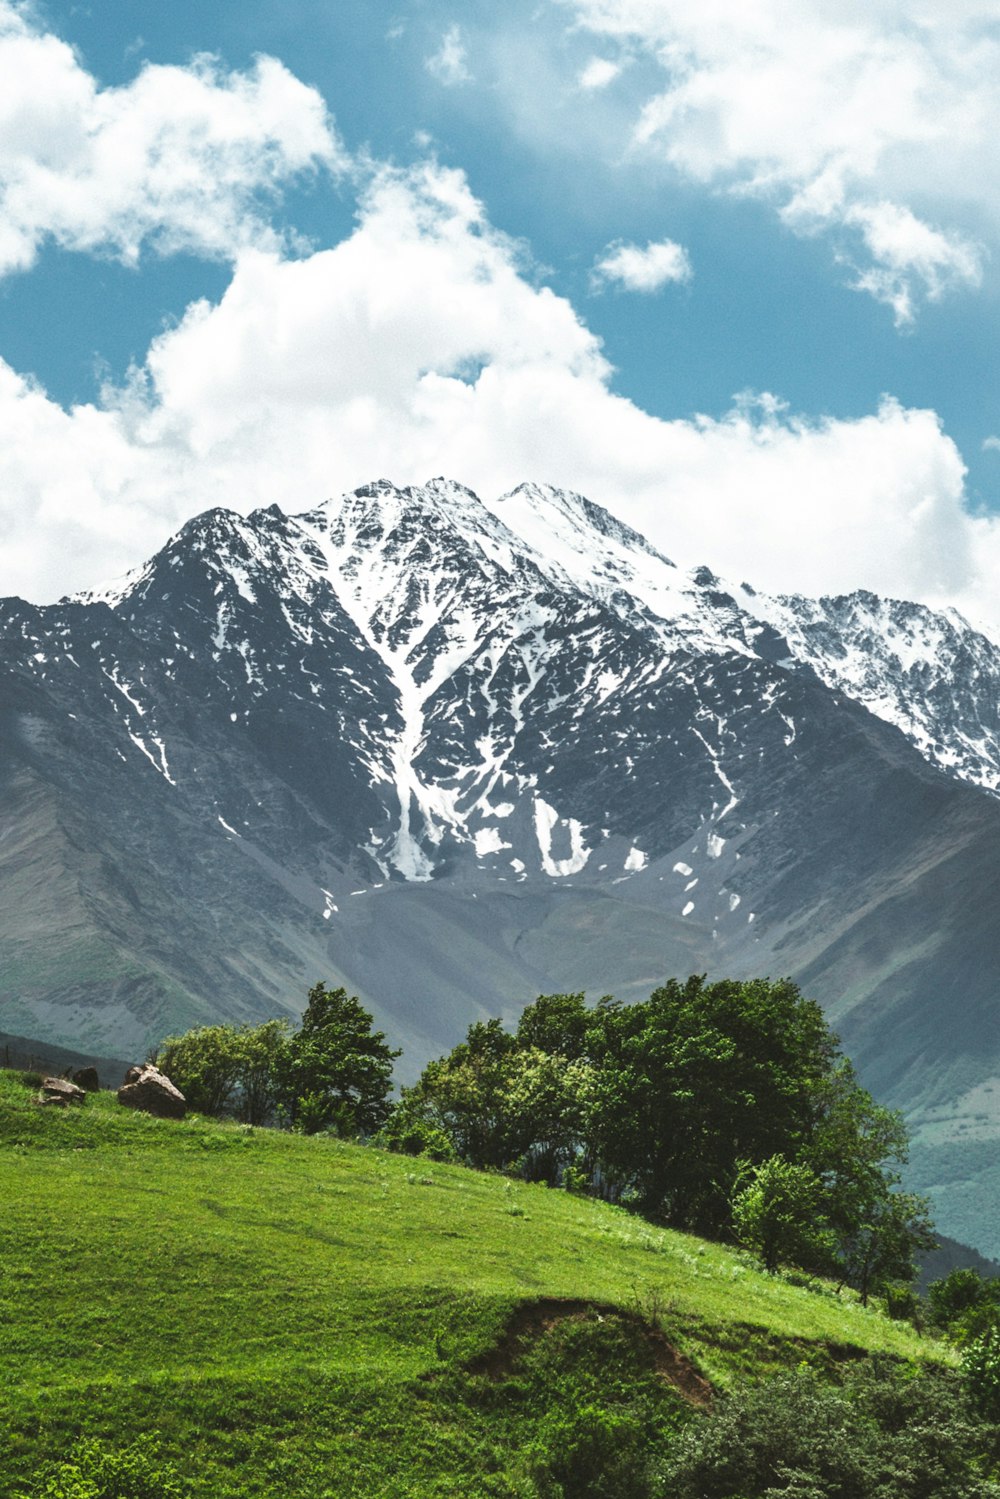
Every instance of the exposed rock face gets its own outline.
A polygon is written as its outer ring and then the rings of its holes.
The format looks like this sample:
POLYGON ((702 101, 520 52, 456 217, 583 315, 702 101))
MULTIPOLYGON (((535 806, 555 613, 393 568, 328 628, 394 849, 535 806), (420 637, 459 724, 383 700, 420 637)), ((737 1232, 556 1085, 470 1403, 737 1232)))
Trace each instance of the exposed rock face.
POLYGON ((125 1106, 146 1112, 157 1117, 182 1119, 186 1113, 186 1102, 182 1094, 167 1077, 153 1065, 130 1067, 124 1083, 117 1093, 118 1102, 125 1106))
POLYGON ((86 1099, 86 1092, 72 1082, 64 1079, 50 1077, 43 1080, 42 1091, 39 1101, 44 1104, 51 1104, 65 1106, 71 1103, 83 1103, 86 1099))
POLYGON ((99 1075, 95 1067, 84 1067, 73 1072, 72 1077, 73 1083, 86 1092, 97 1092, 100 1088, 99 1075))

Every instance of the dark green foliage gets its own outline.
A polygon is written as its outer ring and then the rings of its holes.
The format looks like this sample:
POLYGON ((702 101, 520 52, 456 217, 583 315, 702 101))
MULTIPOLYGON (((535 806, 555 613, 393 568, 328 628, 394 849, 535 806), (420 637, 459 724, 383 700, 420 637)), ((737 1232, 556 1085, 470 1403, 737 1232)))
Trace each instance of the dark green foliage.
POLYGON ((378 1146, 401 1154, 414 1156, 425 1155, 432 1161, 456 1161, 455 1150, 447 1134, 428 1120, 417 1115, 410 1115, 397 1107, 372 1142, 378 1146))
POLYGON ((500 1169, 519 1166, 529 1179, 556 1181, 561 1169, 575 1158, 583 1129, 591 1069, 585 1060, 548 1052, 507 1033, 498 1019, 472 1025, 465 1040, 447 1056, 428 1065, 414 1089, 405 1091, 387 1138, 415 1138, 418 1122, 449 1139, 458 1158, 477 1167, 500 1169))
POLYGON ((932 1283, 927 1292, 928 1313, 931 1324, 945 1332, 958 1342, 964 1342, 989 1329, 1000 1316, 1000 1280, 984 1279, 976 1270, 969 1268, 958 1268, 942 1279, 932 1283))
POLYGON ((186 1499, 192 1490, 172 1464, 162 1460, 157 1442, 149 1438, 139 1437, 128 1446, 117 1450, 106 1450, 99 1441, 85 1439, 77 1443, 65 1461, 54 1463, 40 1475, 35 1485, 20 1495, 17 1499, 186 1499))
POLYGON ((789 1162, 779 1153, 758 1166, 745 1169, 744 1178, 738 1179, 732 1207, 734 1229, 737 1240, 755 1252, 769 1273, 774 1273, 782 1263, 829 1270, 833 1263, 833 1235, 824 1222, 822 1184, 808 1166, 789 1162))
POLYGON ((384 1124, 390 1113, 389 1096, 392 1086, 392 1063, 401 1052, 389 1048, 384 1033, 372 1031, 372 1016, 343 987, 330 991, 320 982, 310 990, 300 1029, 291 1035, 280 1053, 277 1091, 279 1102, 293 1126, 310 1135, 325 1129, 344 1137, 373 1134, 384 1124))
POLYGON ((994 1313, 994 1320, 972 1337, 964 1349, 961 1368, 971 1400, 978 1411, 990 1420, 1000 1420, 1000 1321, 994 1313))
POLYGON ((459 1047, 426 1068, 415 1087, 405 1092, 384 1138, 394 1149, 418 1149, 423 1129, 449 1138, 458 1159, 477 1167, 519 1171, 524 1177, 593 1192, 664 1224, 718 1238, 736 1237, 756 1250, 770 1271, 785 1263, 841 1278, 859 1289, 864 1300, 887 1284, 912 1280, 915 1254, 933 1242, 924 1201, 900 1191, 897 1167, 905 1161, 907 1140, 901 1117, 875 1104, 842 1054, 819 1009, 788 980, 707 981, 695 975, 682 984, 672 979, 641 1003, 623 1005, 608 996, 588 1010, 582 994, 544 995, 525 1010, 513 1035, 497 1020, 475 1024, 459 1047))
POLYGON ((165 1041, 157 1056, 158 1065, 183 1093, 190 1108, 216 1118, 230 1111, 247 1124, 263 1125, 274 1115, 277 1081, 289 1035, 288 1023, 274 1019, 256 1027, 217 1025, 199 1028, 165 1041))
POLYGON ((793 1159, 809 1138, 814 1117, 813 1094, 832 1066, 836 1048, 818 1005, 803 998, 791 981, 706 982, 694 975, 683 985, 674 980, 656 990, 645 1004, 626 1006, 603 1002, 596 1011, 591 1052, 599 1068, 590 1123, 602 1168, 643 1214, 716 1236, 728 1229, 732 1191, 740 1161, 758 1163, 781 1151, 793 1159))
POLYGON ((659 1492, 665 1499, 818 1499, 986 1499, 999 1491, 981 1472, 983 1454, 993 1434, 979 1425, 967 1409, 956 1377, 872 1361, 849 1371, 841 1388, 823 1383, 813 1372, 802 1370, 742 1388, 720 1401, 715 1415, 684 1433, 662 1474, 659 1492))

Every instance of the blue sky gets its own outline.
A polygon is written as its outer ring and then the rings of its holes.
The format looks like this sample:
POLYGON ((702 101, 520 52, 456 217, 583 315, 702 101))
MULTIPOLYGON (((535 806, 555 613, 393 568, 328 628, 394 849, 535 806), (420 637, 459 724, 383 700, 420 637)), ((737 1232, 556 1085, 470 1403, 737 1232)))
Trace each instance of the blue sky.
POLYGON ((0 114, 0 200, 14 232, 0 243, 0 427, 8 436, 0 461, 0 590, 50 598, 132 565, 204 504, 310 506, 326 492, 382 474, 410 483, 440 472, 496 492, 528 477, 583 489, 636 523, 681 562, 705 561, 774 589, 837 590, 865 586, 957 605, 993 626, 1000 559, 1000 435, 995 134, 1000 118, 1000 4, 955 0, 944 26, 911 3, 822 0, 705 0, 695 17, 677 0, 516 0, 504 5, 434 0, 238 0, 22 5, 0 0, 0 73, 24 83, 0 114))

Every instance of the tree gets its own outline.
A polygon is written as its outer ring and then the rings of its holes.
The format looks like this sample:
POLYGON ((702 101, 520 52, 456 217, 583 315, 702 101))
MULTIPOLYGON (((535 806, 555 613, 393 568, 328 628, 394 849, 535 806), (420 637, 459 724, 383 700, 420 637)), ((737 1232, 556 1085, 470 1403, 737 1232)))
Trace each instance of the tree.
POLYGON ((231 1102, 238 1082, 240 1070, 240 1033, 237 1027, 221 1024, 193 1029, 180 1036, 167 1038, 158 1053, 157 1064, 183 1094, 189 1106, 199 1113, 214 1116, 221 1115, 231 1102))
POLYGON ((759 1165, 745 1168, 738 1181, 732 1207, 733 1224, 737 1240, 756 1253, 769 1273, 774 1274, 781 1264, 792 1264, 819 1272, 830 1268, 833 1235, 824 1225, 822 1209, 822 1184, 809 1167, 788 1161, 778 1153, 759 1165))
POLYGON ((180 1036, 168 1038, 159 1052, 158 1064, 184 1095, 190 1107, 201 1113, 215 1117, 231 1111, 247 1123, 261 1125, 274 1113, 277 1079, 288 1038, 288 1023, 283 1020, 270 1020, 256 1027, 219 1025, 196 1028, 180 1036))
POLYGON ((252 1125, 264 1125, 272 1118, 277 1100, 278 1081, 289 1040, 290 1027, 285 1019, 272 1019, 256 1027, 244 1028, 239 1035, 238 1057, 239 1061, 237 1115, 243 1122, 252 1125))
POLYGON ((310 991, 299 1031, 292 1034, 281 1054, 278 1099, 293 1126, 308 1134, 327 1129, 348 1137, 374 1133, 389 1116, 393 1060, 402 1053, 389 1047, 383 1032, 372 1030, 373 1017, 355 996, 349 996, 343 986, 331 991, 319 982, 310 991))
POLYGON ((505 1030, 499 1018, 473 1024, 462 1042, 447 1056, 428 1064, 414 1088, 405 1090, 386 1137, 419 1143, 421 1129, 432 1131, 449 1139, 458 1158, 475 1167, 498 1169, 519 1167, 527 1177, 555 1182, 580 1149, 592 1069, 583 1057, 550 1052, 532 1042, 543 1031, 555 1043, 565 1034, 564 1021, 582 1005, 582 996, 547 996, 531 1007, 515 1037, 505 1030), (565 1014, 560 1015, 562 999, 569 1001, 565 1014))
POLYGON ((858 1289, 865 1305, 871 1293, 894 1281, 911 1282, 915 1275, 914 1255, 935 1245, 927 1202, 921 1197, 900 1191, 900 1169, 907 1161, 908 1139, 902 1116, 877 1104, 860 1083, 848 1059, 839 1057, 814 1092, 815 1118, 811 1137, 801 1157, 816 1172, 823 1186, 823 1212, 835 1238, 837 1266, 843 1279, 858 1289))
POLYGON ((860 1214, 850 1233, 841 1236, 837 1260, 839 1272, 845 1280, 859 1291, 862 1303, 866 1305, 870 1295, 893 1282, 912 1282, 916 1275, 915 1257, 918 1253, 935 1248, 936 1242, 926 1200, 918 1195, 897 1191, 886 1181, 880 1190, 875 1190, 860 1214))
POLYGON ((693 976, 682 985, 674 979, 654 992, 646 1003, 624 1007, 608 1001, 597 1007, 588 1044, 597 1069, 591 1127, 602 1174, 610 1189, 650 1217, 715 1237, 727 1232, 734 1184, 741 1161, 757 1164, 780 1152, 794 1159, 808 1140, 814 1121, 814 1092, 829 1069, 837 1046, 818 1007, 787 980, 721 981, 708 985, 703 976, 693 976))

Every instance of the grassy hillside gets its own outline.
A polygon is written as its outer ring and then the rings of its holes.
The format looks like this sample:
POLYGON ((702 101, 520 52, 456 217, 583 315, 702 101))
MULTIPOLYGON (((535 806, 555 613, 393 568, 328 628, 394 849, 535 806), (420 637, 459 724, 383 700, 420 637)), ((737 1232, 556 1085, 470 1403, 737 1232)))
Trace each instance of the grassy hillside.
POLYGON ((84 1434, 113 1449, 144 1433, 155 1433, 163 1457, 212 1499, 326 1499, 342 1495, 534 1495, 540 1462, 581 1413, 667 1432, 699 1418, 708 1382, 723 1387, 741 1373, 808 1361, 822 1367, 857 1350, 881 1350, 907 1358, 948 1358, 941 1348, 847 1299, 763 1276, 737 1253, 643 1223, 608 1205, 455 1167, 434 1165, 318 1137, 310 1139, 193 1119, 178 1124, 129 1113, 106 1093, 69 1112, 39 1108, 14 1073, 0 1075, 0 1494, 16 1493, 84 1434))

